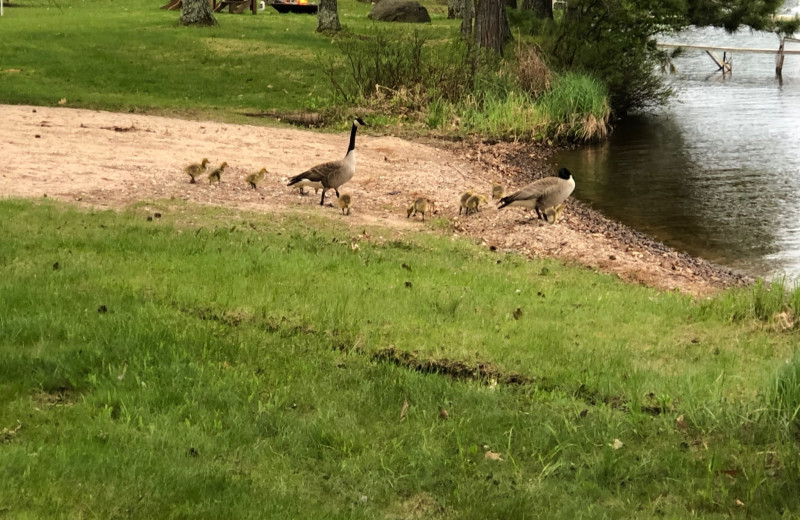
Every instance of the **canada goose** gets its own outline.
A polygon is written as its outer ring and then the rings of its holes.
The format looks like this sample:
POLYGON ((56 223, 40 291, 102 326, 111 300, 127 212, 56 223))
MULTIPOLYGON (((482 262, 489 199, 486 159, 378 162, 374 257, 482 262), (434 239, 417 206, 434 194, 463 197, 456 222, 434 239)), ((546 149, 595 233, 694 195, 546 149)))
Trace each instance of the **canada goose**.
POLYGON ((548 177, 536 180, 514 193, 500 199, 498 209, 510 206, 518 206, 535 209, 538 218, 542 220, 542 213, 545 209, 557 206, 566 200, 575 188, 575 181, 568 169, 560 167, 557 177, 548 177))
POLYGON ((549 224, 553 225, 557 223, 561 218, 563 214, 565 207, 565 203, 562 203, 557 206, 545 209, 544 213, 545 217, 545 221, 549 224))
POLYGON ((459 216, 461 213, 462 209, 466 209, 466 203, 469 198, 474 194, 470 189, 462 194, 460 199, 459 216))
POLYGON ((320 164, 291 178, 287 185, 291 186, 305 179, 307 180, 320 182, 322 185, 322 194, 320 205, 324 205, 326 191, 332 187, 335 191, 338 198, 339 196, 338 188, 350 180, 353 176, 355 172, 356 161, 355 152, 355 140, 358 127, 368 125, 360 118, 356 117, 352 123, 349 145, 344 159, 320 164))
POLYGON ((304 187, 313 188, 316 194, 322 187, 322 183, 317 181, 302 180, 294 184, 295 187, 299 188, 300 194, 305 195, 304 187))
POLYGON ((338 206, 342 209, 342 214, 350 215, 350 209, 352 201, 351 195, 342 193, 338 198, 337 202, 338 206), (346 214, 345 212, 346 209, 346 214))
POLYGON ((480 206, 487 204, 487 199, 485 195, 479 194, 474 194, 468 198, 465 204, 467 215, 480 211, 480 206))
POLYGON ((422 213, 422 221, 425 222, 425 215, 430 209, 432 210, 434 206, 434 203, 428 199, 423 197, 420 197, 414 201, 407 211, 407 218, 413 215, 414 217, 418 213, 422 213))
POLYGON ((206 169, 209 162, 208 158, 203 158, 201 163, 194 163, 189 165, 184 168, 185 173, 187 173, 190 177, 190 183, 195 184, 196 182, 196 177, 204 173, 206 169))
POLYGON ((494 184, 492 190, 492 199, 495 200, 501 199, 504 195, 505 190, 504 190, 503 186, 502 186, 498 184, 494 184))
POLYGON ((221 176, 228 164, 227 162, 223 162, 220 166, 212 171, 208 176, 209 181, 212 182, 216 181, 217 182, 221 182, 221 176))
POLYGON ((259 172, 249 174, 246 178, 246 180, 253 190, 257 189, 257 183, 261 181, 264 178, 266 171, 265 167, 258 171, 259 172))

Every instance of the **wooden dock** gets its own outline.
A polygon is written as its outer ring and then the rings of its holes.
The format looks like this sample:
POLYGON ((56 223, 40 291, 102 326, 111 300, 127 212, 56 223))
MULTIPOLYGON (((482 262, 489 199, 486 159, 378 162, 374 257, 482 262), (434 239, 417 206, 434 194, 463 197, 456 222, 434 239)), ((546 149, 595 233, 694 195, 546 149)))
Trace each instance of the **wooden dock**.
POLYGON ((732 54, 737 53, 771 54, 776 56, 776 75, 781 76, 785 56, 790 55, 800 55, 800 49, 789 50, 785 49, 785 43, 800 43, 800 39, 795 38, 785 37, 780 40, 778 49, 737 47, 670 43, 657 43, 658 48, 673 49, 679 48, 705 51, 723 73, 732 72, 732 54), (722 59, 714 52, 723 52, 722 59))
MULTIPOLYGON (((667 48, 677 48, 701 50, 705 51, 707 50, 721 52, 751 53, 772 54, 776 54, 780 53, 780 49, 754 48, 728 47, 707 45, 692 45, 684 44, 662 43, 657 43, 658 47, 667 48)), ((800 49, 795 50, 784 50, 783 55, 800 55, 800 49)))

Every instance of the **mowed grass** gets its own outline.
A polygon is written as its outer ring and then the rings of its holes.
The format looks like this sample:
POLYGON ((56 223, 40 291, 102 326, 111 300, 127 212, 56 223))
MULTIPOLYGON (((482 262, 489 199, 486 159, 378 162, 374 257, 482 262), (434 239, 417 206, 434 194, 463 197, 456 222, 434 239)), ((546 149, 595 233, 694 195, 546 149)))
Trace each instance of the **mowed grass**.
POLYGON ((258 214, 156 201, 120 212, 84 211, 54 203, 5 200, 0 209, 0 518, 572 518, 773 516, 800 511, 796 408, 799 403, 795 332, 780 334, 742 315, 732 322, 729 305, 746 306, 739 298, 697 302, 685 296, 630 285, 583 268, 490 252, 466 241, 432 234, 349 228, 346 223, 315 216, 258 214), (417 356, 404 365, 402 352, 417 356))
MULTIPOLYGON (((338 52, 330 36, 315 33, 317 16, 280 14, 270 7, 256 15, 217 13, 218 26, 209 28, 180 27, 178 23, 180 11, 161 10, 162 0, 134 0, 127 2, 108 0, 19 0, 17 8, 8 8, 0 22, 3 36, 0 40, 0 103, 55 105, 63 98, 65 106, 114 110, 146 111, 234 120, 245 112, 267 110, 308 110, 330 105, 332 85, 322 70, 323 61, 338 52)), ((366 17, 371 5, 353 0, 341 0, 339 4, 340 21, 349 30, 367 30, 375 24, 366 17)), ((419 29, 425 34, 444 36, 457 33, 457 21, 448 21, 434 10, 435 22, 419 29)), ((408 24, 390 29, 399 32, 412 30, 408 24)))

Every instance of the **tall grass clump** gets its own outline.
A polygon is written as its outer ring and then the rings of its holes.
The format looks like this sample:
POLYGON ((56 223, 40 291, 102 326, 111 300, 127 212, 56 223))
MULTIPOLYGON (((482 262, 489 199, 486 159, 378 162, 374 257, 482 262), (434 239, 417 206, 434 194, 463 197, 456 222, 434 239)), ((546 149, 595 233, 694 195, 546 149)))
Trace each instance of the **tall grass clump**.
POLYGON ((759 280, 751 286, 746 288, 730 290, 720 297, 707 304, 703 311, 715 314, 731 322, 739 322, 753 319, 763 322, 775 321, 777 326, 782 330, 795 328, 795 320, 800 310, 800 286, 790 287, 787 281, 782 279, 778 279, 770 282, 759 280))
POLYGON ((792 359, 787 361, 785 365, 781 367, 775 377, 773 385, 769 394, 769 408, 778 416, 785 426, 796 428, 799 426, 798 419, 800 416, 800 357, 796 353, 792 359))
POLYGON ((559 140, 580 141, 586 142, 605 138, 609 132, 609 119, 611 115, 606 88, 602 83, 590 76, 571 72, 560 76, 554 82, 553 87, 539 99, 538 106, 547 125, 543 134, 559 140))

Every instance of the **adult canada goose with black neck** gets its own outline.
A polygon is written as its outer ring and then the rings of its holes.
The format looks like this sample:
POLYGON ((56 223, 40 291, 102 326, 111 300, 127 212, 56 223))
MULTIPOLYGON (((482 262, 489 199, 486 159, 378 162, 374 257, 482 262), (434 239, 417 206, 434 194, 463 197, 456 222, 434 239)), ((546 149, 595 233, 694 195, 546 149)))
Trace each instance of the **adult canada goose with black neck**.
POLYGON ((359 126, 368 126, 362 119, 358 117, 354 119, 351 129, 349 145, 344 159, 340 160, 323 163, 315 166, 293 177, 291 177, 287 185, 291 186, 303 180, 308 180, 314 182, 320 182, 322 186, 322 194, 320 205, 324 205, 325 195, 328 189, 334 189, 338 198, 339 194, 338 188, 350 180, 353 176, 355 172, 356 161, 355 152, 355 142, 357 130, 359 126))
POLYGON ((532 182, 516 192, 500 199, 498 209, 510 206, 519 206, 534 209, 539 219, 543 218, 545 210, 555 207, 562 203, 568 198, 575 188, 575 181, 570 171, 566 168, 560 168, 556 177, 546 177, 532 182))

